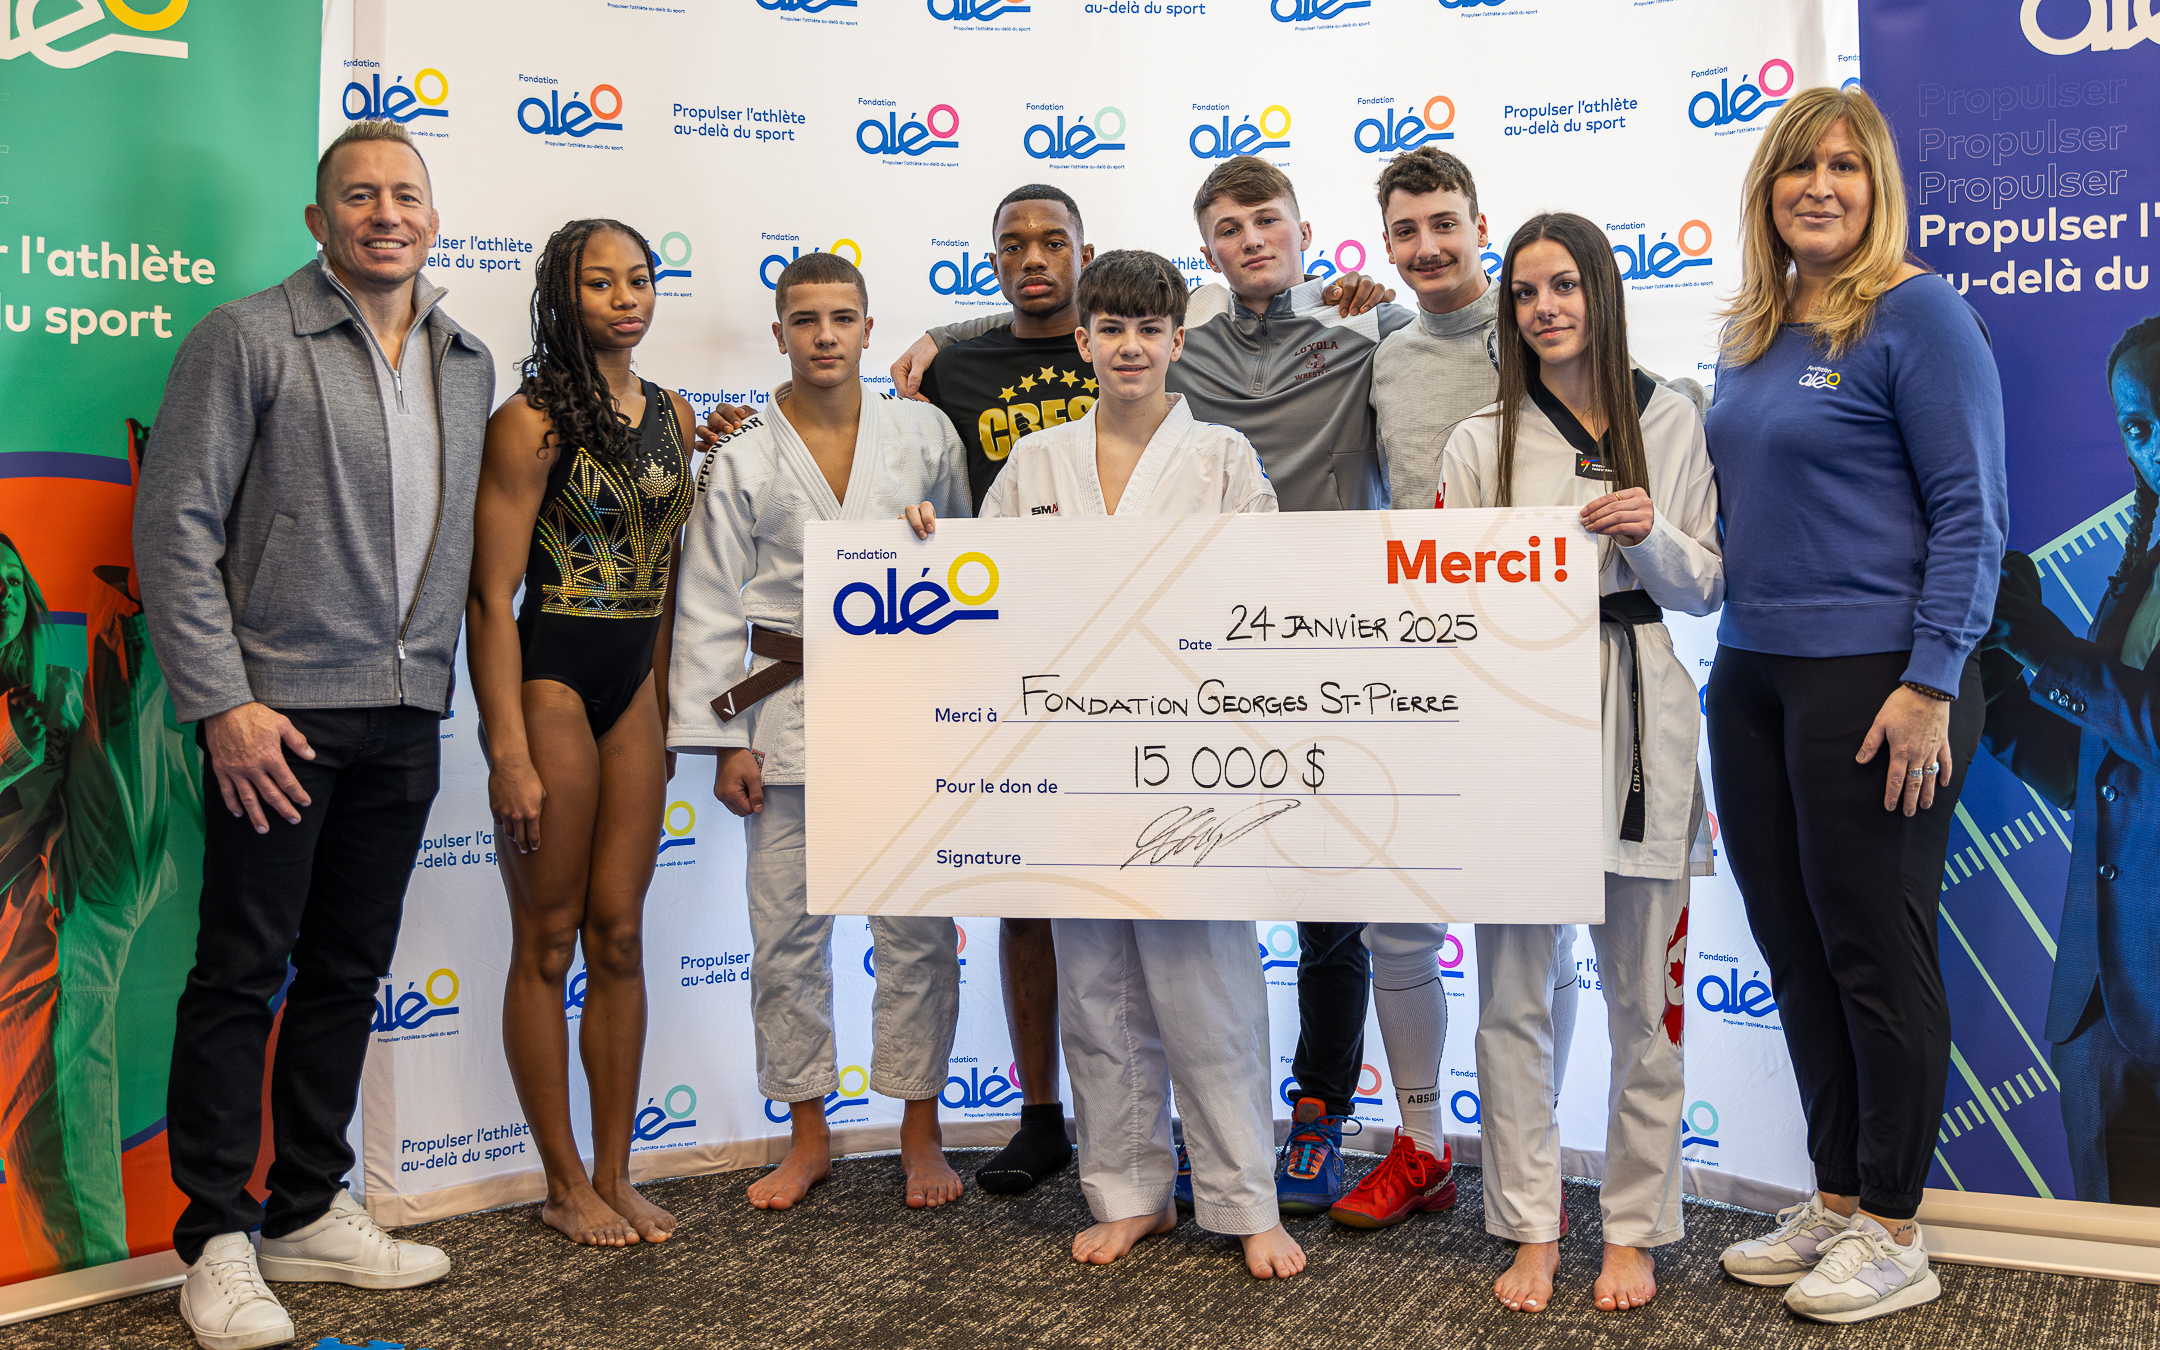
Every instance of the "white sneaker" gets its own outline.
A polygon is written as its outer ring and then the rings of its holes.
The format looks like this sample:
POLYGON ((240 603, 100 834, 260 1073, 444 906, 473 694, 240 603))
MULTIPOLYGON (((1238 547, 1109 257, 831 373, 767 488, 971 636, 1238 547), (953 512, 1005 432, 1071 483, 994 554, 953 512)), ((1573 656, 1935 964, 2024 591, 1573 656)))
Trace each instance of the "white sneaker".
POLYGON ((249 1350, 288 1343, 295 1338, 295 1327, 278 1299, 267 1287, 258 1268, 256 1253, 247 1233, 234 1232, 212 1238, 182 1284, 178 1300, 181 1317, 204 1350, 249 1350))
POLYGON ((445 1253, 434 1247, 394 1238, 380 1228, 347 1190, 341 1189, 327 1212, 319 1220, 280 1239, 263 1239, 259 1266, 265 1279, 283 1282, 334 1282, 372 1289, 406 1288, 428 1283, 448 1274, 452 1264, 445 1253))
POLYGON ((1786 1286, 1803 1278, 1816 1264, 1824 1247, 1837 1236, 1847 1231, 1853 1222, 1822 1205, 1819 1193, 1778 1213, 1778 1227, 1765 1236, 1728 1246, 1720 1257, 1725 1271, 1739 1281, 1762 1286, 1786 1286))
POLYGON ((1862 1321, 1929 1302, 1941 1296, 1941 1286, 1929 1263, 1922 1238, 1917 1232, 1910 1246, 1899 1246, 1883 1226, 1865 1215, 1858 1215, 1846 1232, 1822 1246, 1815 1269, 1786 1291, 1785 1302, 1790 1311, 1817 1321, 1842 1324, 1862 1321))

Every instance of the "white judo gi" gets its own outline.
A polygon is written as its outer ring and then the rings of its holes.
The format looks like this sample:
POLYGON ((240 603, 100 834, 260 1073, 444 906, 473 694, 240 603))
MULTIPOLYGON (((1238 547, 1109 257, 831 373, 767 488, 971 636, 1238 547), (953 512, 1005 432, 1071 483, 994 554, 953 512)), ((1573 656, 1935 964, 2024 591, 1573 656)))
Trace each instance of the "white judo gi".
MULTIPOLYGON (((1607 921, 1590 927, 1608 1019, 1612 1055, 1602 1207, 1605 1241, 1639 1248, 1667 1244, 1683 1234, 1677 1162, 1683 1106, 1682 997, 1689 877, 1710 860, 1697 758, 1700 717, 1697 688, 1674 654, 1663 623, 1633 626, 1637 655, 1630 660, 1629 628, 1610 621, 1600 624, 1607 921), (1643 827, 1640 841, 1620 837, 1632 779, 1639 669, 1643 827)), ((1476 1041, 1488 1232, 1518 1242, 1553 1241, 1560 1235, 1561 1204, 1552 1011, 1558 925, 1477 926, 1480 1020, 1476 1041)), ((1601 595, 1641 588, 1662 608, 1701 616, 1716 611, 1724 596, 1715 483, 1697 407, 1683 395, 1658 385, 1641 411, 1649 492, 1656 511, 1652 532, 1635 547, 1601 541, 1601 595)), ((1514 506, 1583 505, 1612 491, 1611 481, 1576 474, 1577 448, 1595 445, 1561 404, 1526 399, 1519 420, 1512 497, 1514 506)), ((1442 455, 1442 495, 1448 507, 1490 506, 1498 495, 1499 418, 1480 413, 1459 425, 1442 455)))
MULTIPOLYGON (((1170 1126, 1173 1079, 1192 1168, 1195 1216, 1203 1228, 1240 1236, 1268 1231, 1280 1222, 1273 1179, 1274 1143, 1268 1069, 1268 1013, 1258 947, 1250 921, 1055 919, 1052 924, 1057 952, 1062 1042, 1074 1094, 1081 1184, 1095 1219, 1106 1222, 1158 1213, 1170 1204, 1177 1171, 1170 1126)), ((1173 394, 1170 414, 1153 435, 1120 499, 1118 515, 1274 513, 1277 499, 1251 444, 1234 429, 1196 421, 1184 399, 1173 394)), ((1096 404, 1083 418, 1023 437, 981 505, 981 518, 1108 515, 1096 463, 1096 404)))
MULTIPOLYGON (((719 443, 699 468, 699 498, 687 524, 677 585, 677 614, 670 670, 668 748, 704 754, 744 746, 762 755, 764 809, 747 820, 749 910, 753 941, 751 984, 760 1092, 776 1102, 812 1101, 838 1089, 830 948, 833 917, 806 911, 803 684, 795 681, 724 723, 710 702, 773 660, 749 654, 750 628, 801 635, 804 523, 812 519, 895 520, 907 506, 928 499, 942 517, 967 517, 970 497, 963 448, 948 418, 929 405, 865 396, 845 501, 837 499, 812 454, 779 409, 791 386, 781 385, 768 406, 719 443)), ((909 1101, 933 1097, 946 1085, 959 996, 957 937, 951 918, 870 918, 877 979, 871 1088, 909 1101)))

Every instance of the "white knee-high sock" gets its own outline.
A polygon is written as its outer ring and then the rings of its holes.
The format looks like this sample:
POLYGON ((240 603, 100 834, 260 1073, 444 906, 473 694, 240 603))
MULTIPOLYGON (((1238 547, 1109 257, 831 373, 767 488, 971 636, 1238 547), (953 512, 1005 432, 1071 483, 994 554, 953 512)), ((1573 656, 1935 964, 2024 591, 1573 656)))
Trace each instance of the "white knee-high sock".
POLYGON ((1386 956, 1376 953, 1373 958, 1373 1000, 1392 1074, 1403 1126, 1420 1149, 1438 1158, 1442 1151, 1440 1061, 1446 1038, 1447 1008, 1433 952, 1407 956, 1386 956))

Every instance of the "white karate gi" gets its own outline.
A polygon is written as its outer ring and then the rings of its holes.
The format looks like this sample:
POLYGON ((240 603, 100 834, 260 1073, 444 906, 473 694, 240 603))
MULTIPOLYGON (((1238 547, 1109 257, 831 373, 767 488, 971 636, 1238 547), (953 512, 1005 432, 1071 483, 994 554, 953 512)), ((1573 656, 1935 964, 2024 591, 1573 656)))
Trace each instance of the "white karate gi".
MULTIPOLYGON (((1095 1219, 1105 1222, 1157 1213, 1170 1204, 1177 1171, 1170 1131, 1173 1079, 1192 1168, 1195 1218, 1209 1230, 1242 1236, 1266 1231, 1279 1223, 1274 1184, 1265 984, 1251 922, 1053 919, 1057 952, 1062 1042, 1074 1094, 1081 1184, 1095 1219)), ((1277 499, 1251 444, 1234 429, 1195 421, 1184 399, 1173 394, 1171 409, 1130 475, 1117 515, 1274 513, 1277 499)), ((982 518, 1108 515, 1096 464, 1096 404, 1083 418, 1023 437, 981 505, 982 518)))
MULTIPOLYGON (((749 912, 754 946, 751 984, 760 1091, 775 1102, 812 1101, 838 1089, 830 950, 833 916, 806 913, 803 684, 791 683, 730 722, 721 722, 710 701, 773 661, 749 654, 750 625, 801 635, 804 522, 815 519, 894 520, 909 505, 928 499, 942 516, 967 517, 969 493, 963 448, 948 419, 929 405, 865 396, 845 502, 837 499, 806 445, 778 409, 792 386, 781 385, 770 404, 712 450, 699 469, 699 500, 688 521, 677 579, 677 614, 670 666, 668 747, 697 754, 751 746, 762 756, 764 810, 747 819, 749 912)), ((958 1005, 959 969, 956 932, 950 918, 871 918, 877 977, 871 1087, 881 1094, 915 1101, 935 1096, 945 1085, 958 1005)))
MULTIPOLYGON (((1591 926, 1612 1046, 1605 1167, 1601 1197, 1605 1241, 1639 1248, 1667 1244, 1683 1234, 1677 1163, 1683 1106, 1682 989, 1689 876, 1709 858, 1697 757, 1700 716, 1697 688, 1674 654, 1663 623, 1633 628, 1639 651, 1645 826, 1641 842, 1620 839, 1620 821, 1634 767, 1632 694, 1637 677, 1625 627, 1601 623, 1606 922, 1591 926)), ((1481 1020, 1476 1040, 1488 1232, 1518 1242, 1552 1241, 1559 1236, 1561 1203, 1551 1007, 1557 926, 1480 924, 1477 928, 1481 1020)), ((1717 610, 1724 594, 1716 490, 1698 410, 1686 396, 1658 386, 1641 414, 1654 528, 1639 546, 1601 541, 1601 595, 1642 588, 1663 608, 1702 616, 1717 610)), ((1520 416, 1512 497, 1515 506, 1583 505, 1611 491, 1612 483, 1575 474, 1576 449, 1534 400, 1526 400, 1520 416)), ((1442 459, 1444 500, 1449 507, 1491 505, 1498 493, 1499 419, 1481 414, 1465 420, 1450 439, 1442 459)))

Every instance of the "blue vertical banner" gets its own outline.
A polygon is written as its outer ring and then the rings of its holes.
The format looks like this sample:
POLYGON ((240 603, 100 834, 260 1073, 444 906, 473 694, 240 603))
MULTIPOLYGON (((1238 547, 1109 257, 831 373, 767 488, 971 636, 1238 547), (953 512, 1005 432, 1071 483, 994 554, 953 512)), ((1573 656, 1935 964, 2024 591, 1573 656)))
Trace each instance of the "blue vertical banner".
MULTIPOLYGON (((1907 189, 1913 253, 1956 286, 1986 321, 2003 380, 2013 547, 2036 560, 2049 606, 2081 637, 2092 623, 2133 528, 2133 483, 2106 374, 2109 352, 2127 329, 2160 309, 2153 276, 2160 249, 2160 23, 2126 0, 1860 0, 1861 78, 1893 126, 1907 189)), ((1953 1058, 1931 1186, 2056 1198, 2107 1199, 2078 1192, 2070 1165, 2058 1066, 2051 1064, 2047 1017, 2077 830, 2073 815, 1984 755, 1968 767, 1942 887, 1939 932, 1953 1018, 1953 1058)))

